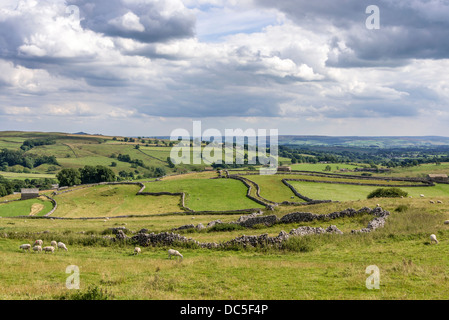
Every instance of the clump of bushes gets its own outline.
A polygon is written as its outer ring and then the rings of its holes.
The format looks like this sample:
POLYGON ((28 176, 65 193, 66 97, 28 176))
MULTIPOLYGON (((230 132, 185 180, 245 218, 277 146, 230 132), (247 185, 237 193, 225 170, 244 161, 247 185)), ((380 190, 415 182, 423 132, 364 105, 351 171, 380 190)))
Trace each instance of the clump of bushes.
POLYGON ((409 208, 409 206, 405 205, 398 205, 400 206, 396 207, 394 211, 397 212, 404 212, 408 210, 409 208))
POLYGON ((96 286, 89 286, 88 290, 82 291, 77 291, 73 294, 69 295, 63 295, 58 298, 61 300, 108 300, 112 298, 110 294, 105 290, 96 286))
POLYGON ((408 193, 398 188, 378 188, 370 193, 367 197, 367 199, 376 198, 393 198, 404 197, 408 196, 408 193))

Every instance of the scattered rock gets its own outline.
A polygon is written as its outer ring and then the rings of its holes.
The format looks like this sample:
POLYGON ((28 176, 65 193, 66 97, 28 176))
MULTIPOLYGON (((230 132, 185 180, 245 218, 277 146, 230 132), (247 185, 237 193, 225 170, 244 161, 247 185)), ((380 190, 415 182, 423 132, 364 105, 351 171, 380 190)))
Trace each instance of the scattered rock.
POLYGON ((118 230, 116 234, 116 235, 115 239, 118 240, 123 240, 127 239, 127 237, 125 233, 121 230, 118 230))
POLYGON ((114 228, 109 228, 109 230, 111 230, 113 234, 117 234, 119 231, 123 232, 128 229, 125 228, 127 227, 116 227, 114 228))
POLYGON ((174 231, 183 230, 195 228, 195 225, 191 224, 187 224, 189 225, 184 225, 177 228, 173 228, 172 230, 174 231))
POLYGON ((215 220, 210 222, 209 222, 206 227, 209 228, 215 226, 216 224, 220 224, 223 222, 220 220, 215 220))

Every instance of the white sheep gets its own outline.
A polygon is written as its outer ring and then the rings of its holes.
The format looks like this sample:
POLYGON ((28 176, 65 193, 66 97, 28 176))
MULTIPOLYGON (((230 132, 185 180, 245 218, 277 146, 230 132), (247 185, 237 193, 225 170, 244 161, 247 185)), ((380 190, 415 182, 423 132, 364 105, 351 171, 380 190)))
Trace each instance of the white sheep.
POLYGON ((381 207, 381 205, 379 204, 375 205, 378 207, 381 207))
POLYGON ((34 246, 42 246, 43 245, 43 241, 41 240, 37 240, 34 242, 34 246))
POLYGON ((437 201, 438 204, 442 204, 443 202, 440 200, 437 201))
POLYGON ((51 241, 51 246, 56 247, 57 247, 57 242, 55 241, 51 241))
POLYGON ((58 242, 57 246, 59 250, 60 249, 64 249, 65 251, 69 251, 68 250, 65 244, 61 242, 58 242))
POLYGON ((439 241, 437 239, 435 234, 431 234, 430 237, 430 243, 436 242, 434 243, 438 244, 439 241))
POLYGON ((54 253, 55 248, 52 246, 47 246, 43 248, 42 248, 45 253, 49 252, 54 253))
POLYGON ((422 194, 420 194, 420 197, 426 197, 422 194))
POLYGON ((135 255, 139 254, 140 252, 141 254, 141 249, 139 247, 135 247, 134 252, 135 255))
POLYGON ((29 244, 23 244, 18 247, 24 251, 26 250, 30 251, 31 245, 29 244))
POLYGON ((42 251, 42 247, 40 246, 34 246, 33 249, 33 251, 37 252, 41 252, 42 251))
POLYGON ((436 203, 432 200, 430 200, 429 203, 434 204, 436 203))
POLYGON ((183 260, 183 255, 178 252, 177 250, 169 249, 168 252, 168 257, 171 259, 172 256, 178 256, 182 258, 183 260))

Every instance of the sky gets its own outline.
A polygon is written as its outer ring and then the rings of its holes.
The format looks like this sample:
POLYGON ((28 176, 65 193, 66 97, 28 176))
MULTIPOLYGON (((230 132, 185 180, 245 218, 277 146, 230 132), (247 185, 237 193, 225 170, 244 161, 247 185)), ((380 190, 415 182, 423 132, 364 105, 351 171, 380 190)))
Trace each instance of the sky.
POLYGON ((421 136, 428 135, 449 136, 449 1, 443 0, 294 0, 97 0, 2 0, 0 4, 0 131, 13 130, 56 132, 81 132, 129 136, 164 136, 179 128, 192 131, 192 121, 201 121, 202 129, 277 129, 281 135, 383 136, 421 136), (374 4, 379 11, 366 10, 374 4))

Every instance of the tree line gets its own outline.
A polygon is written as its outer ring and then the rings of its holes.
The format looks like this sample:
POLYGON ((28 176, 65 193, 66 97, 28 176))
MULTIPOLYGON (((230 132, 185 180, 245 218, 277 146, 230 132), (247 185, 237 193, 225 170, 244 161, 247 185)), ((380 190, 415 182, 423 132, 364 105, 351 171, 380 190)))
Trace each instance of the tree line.
POLYGON ((27 179, 23 180, 15 179, 11 180, 7 179, 0 175, 0 197, 3 197, 7 195, 12 194, 15 192, 20 192, 22 188, 38 188, 42 190, 51 189, 52 185, 57 183, 57 181, 53 179, 43 178, 45 179, 27 179))
POLYGON ((2 149, 0 153, 0 171, 7 171, 8 166, 20 165, 26 168, 32 169, 43 164, 59 165, 55 156, 38 155, 32 154, 27 154, 22 150, 16 150, 2 149))

